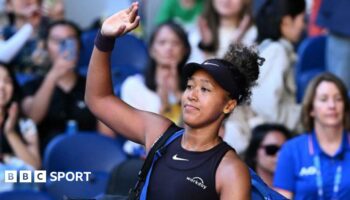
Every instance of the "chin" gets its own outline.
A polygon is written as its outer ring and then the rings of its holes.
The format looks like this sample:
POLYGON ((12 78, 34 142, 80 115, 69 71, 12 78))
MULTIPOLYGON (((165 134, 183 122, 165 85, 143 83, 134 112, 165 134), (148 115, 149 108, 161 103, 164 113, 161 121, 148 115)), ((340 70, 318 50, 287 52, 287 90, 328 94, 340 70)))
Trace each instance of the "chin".
POLYGON ((325 123, 326 126, 331 127, 339 127, 343 126, 343 124, 341 120, 339 123, 338 119, 337 121, 330 121, 325 123))
POLYGON ((184 116, 183 120, 184 124, 188 126, 193 128, 199 126, 200 123, 199 123, 198 119, 192 118, 185 118, 184 116))

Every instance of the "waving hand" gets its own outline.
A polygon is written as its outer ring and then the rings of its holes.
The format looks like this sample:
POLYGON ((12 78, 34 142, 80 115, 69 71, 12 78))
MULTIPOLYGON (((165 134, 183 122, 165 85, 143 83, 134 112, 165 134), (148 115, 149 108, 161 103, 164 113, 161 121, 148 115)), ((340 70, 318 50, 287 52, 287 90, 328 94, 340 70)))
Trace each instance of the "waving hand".
POLYGON ((134 29, 138 26, 140 19, 140 18, 137 14, 138 8, 139 6, 137 2, 134 2, 129 8, 122 10, 111 16, 104 21, 102 25, 101 31, 102 35, 106 36, 117 37, 122 35, 134 29))

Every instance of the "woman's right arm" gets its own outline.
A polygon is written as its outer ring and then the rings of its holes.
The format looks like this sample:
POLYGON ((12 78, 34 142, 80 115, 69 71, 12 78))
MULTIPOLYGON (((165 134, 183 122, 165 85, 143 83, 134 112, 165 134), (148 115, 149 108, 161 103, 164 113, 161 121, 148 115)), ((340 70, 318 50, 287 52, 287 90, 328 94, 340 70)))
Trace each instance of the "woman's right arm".
MULTIPOLYGON (((138 110, 125 103, 113 94, 110 66, 110 50, 105 50, 99 47, 99 39, 97 38, 90 62, 87 78, 85 100, 89 108, 97 118, 107 125, 116 132, 121 134, 131 140, 145 145, 148 150, 153 143, 167 128, 170 124, 170 121, 156 114, 151 113, 138 110)), ((138 3, 133 3, 129 8, 121 11, 106 19, 102 26, 99 37, 104 39, 108 38, 113 41, 112 38, 120 36, 136 28, 140 19, 137 15, 138 3)))

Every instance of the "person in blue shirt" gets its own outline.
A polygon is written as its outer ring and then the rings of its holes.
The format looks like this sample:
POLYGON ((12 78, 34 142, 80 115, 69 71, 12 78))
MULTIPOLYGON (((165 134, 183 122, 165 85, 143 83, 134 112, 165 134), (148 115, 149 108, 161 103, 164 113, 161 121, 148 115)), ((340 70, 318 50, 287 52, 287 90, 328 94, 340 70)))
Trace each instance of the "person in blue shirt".
POLYGON ((289 198, 298 199, 350 199, 350 180, 348 176, 350 173, 350 107, 345 86, 342 81, 335 76, 329 73, 323 73, 314 78, 308 87, 303 102, 302 114, 301 119, 306 130, 306 134, 301 135, 285 143, 280 152, 278 159, 273 185, 277 191, 289 198))

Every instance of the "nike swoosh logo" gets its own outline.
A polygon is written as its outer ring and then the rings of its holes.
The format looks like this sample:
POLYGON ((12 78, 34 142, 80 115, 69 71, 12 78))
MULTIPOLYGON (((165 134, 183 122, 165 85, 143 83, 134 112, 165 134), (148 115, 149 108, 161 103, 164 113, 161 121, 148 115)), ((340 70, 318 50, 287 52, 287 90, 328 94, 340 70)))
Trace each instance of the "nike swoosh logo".
POLYGON ((173 160, 180 161, 190 161, 187 159, 178 157, 176 153, 172 158, 173 160))

